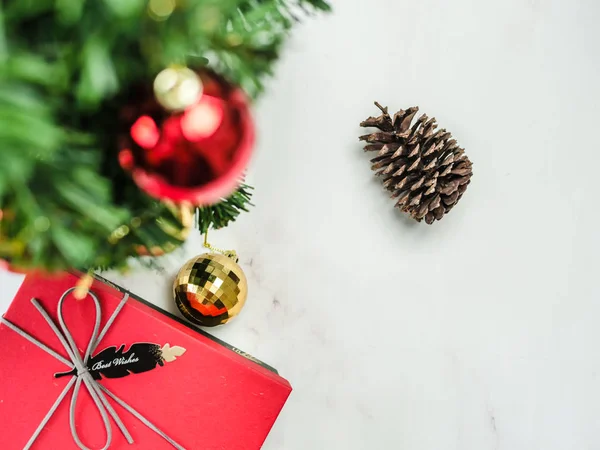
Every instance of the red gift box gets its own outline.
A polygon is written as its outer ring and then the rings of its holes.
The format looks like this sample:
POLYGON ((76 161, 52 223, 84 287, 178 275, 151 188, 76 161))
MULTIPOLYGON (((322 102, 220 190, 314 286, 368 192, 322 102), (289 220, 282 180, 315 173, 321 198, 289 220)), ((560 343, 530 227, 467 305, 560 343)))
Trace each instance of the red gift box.
MULTIPOLYGON (((88 374, 80 373, 80 378, 89 377, 145 418, 186 450, 233 449, 256 449, 260 448, 291 391, 290 384, 268 366, 209 335, 187 325, 174 316, 156 308, 131 294, 86 364, 88 374)), ((77 367, 73 370, 11 328, 13 324, 70 362, 71 358, 60 340, 30 299, 35 298, 60 329, 58 306, 62 294, 73 287, 78 279, 73 273, 54 278, 32 275, 27 277, 4 317, 7 322, 0 324, 0 417, 3 450, 23 449, 68 384, 77 381, 77 367)), ((133 438, 131 447, 111 417, 112 441, 111 449, 132 448, 155 450, 172 450, 173 446, 108 395, 107 399, 133 438)), ((88 448, 102 448, 107 437, 99 409, 82 382, 74 409, 75 431, 88 448)), ((91 295, 80 301, 67 294, 62 310, 64 321, 80 354, 84 355, 95 325, 96 309, 91 295)), ((79 448, 74 441, 70 426, 71 388, 33 444, 32 449, 69 450, 79 448)), ((126 291, 97 278, 91 288, 98 300, 101 311, 100 331, 122 302, 126 291)))

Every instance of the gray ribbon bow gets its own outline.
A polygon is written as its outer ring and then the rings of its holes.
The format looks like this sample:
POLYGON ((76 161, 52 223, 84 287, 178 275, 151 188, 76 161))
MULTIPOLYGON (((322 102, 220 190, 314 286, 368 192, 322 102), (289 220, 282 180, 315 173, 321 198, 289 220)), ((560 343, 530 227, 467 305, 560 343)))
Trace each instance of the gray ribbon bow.
POLYGON ((81 450, 91 450, 81 442, 76 429, 75 416, 76 405, 82 382, 89 392, 100 413, 106 432, 107 438, 102 450, 108 450, 112 441, 112 428, 108 419, 110 415, 129 444, 134 444, 133 438, 105 396, 107 395, 178 450, 186 450, 130 406, 116 396, 95 380, 89 372, 87 366, 87 362, 104 337, 128 299, 130 294, 125 295, 101 332, 99 333, 101 318, 101 309, 99 300, 92 292, 88 292, 95 304, 96 318, 93 332, 86 351, 82 357, 64 320, 63 313, 63 305, 65 298, 76 289, 72 288, 63 293, 58 305, 58 317, 62 333, 50 316, 36 299, 31 299, 32 303, 44 318, 56 335, 65 349, 70 359, 68 360, 3 317, 0 320, 6 326, 68 366, 71 370, 76 369, 78 374, 72 378, 59 396, 25 446, 23 450, 29 450, 70 390, 74 386, 70 407, 70 428, 74 441, 81 450))

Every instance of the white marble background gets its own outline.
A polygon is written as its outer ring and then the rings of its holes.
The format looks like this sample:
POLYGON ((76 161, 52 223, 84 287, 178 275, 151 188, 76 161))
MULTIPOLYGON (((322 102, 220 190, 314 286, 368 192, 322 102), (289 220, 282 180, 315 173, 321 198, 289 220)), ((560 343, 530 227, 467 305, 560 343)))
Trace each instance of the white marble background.
MULTIPOLYGON (((600 114, 599 61, 600 49, 600 5, 597 0, 392 0, 336 2, 334 15, 307 21, 295 34, 268 92, 255 108, 260 140, 251 171, 256 208, 228 229, 211 235, 215 244, 237 248, 250 281, 250 298, 239 319, 215 331, 218 336, 272 364, 293 383, 295 390, 264 448, 272 450, 340 449, 473 450, 600 450, 600 327, 598 208, 600 153, 596 130, 600 114), (377 112, 371 101, 378 100, 392 109, 417 105, 454 133, 475 164, 473 182, 459 206, 443 221, 432 226, 413 223, 399 215, 372 176, 358 139, 360 120, 377 112)), ((175 310, 168 293, 172 277, 186 258, 201 252, 200 237, 194 237, 184 251, 166 258, 164 274, 141 270, 108 276, 166 309, 175 310)), ((0 309, 5 309, 18 285, 19 277, 0 273, 0 309)))

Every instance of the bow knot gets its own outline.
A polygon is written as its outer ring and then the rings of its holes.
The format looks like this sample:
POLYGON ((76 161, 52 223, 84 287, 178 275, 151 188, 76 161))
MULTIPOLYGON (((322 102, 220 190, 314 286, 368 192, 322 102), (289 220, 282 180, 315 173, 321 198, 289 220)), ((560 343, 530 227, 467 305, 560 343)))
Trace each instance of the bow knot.
POLYGON ((73 392, 70 403, 69 418, 71 432, 76 445, 82 450, 90 450, 80 439, 76 429, 75 411, 82 382, 88 391, 100 414, 106 433, 106 442, 101 450, 108 450, 112 441, 112 430, 109 420, 110 415, 129 444, 134 444, 133 438, 114 409, 107 400, 107 395, 178 450, 186 450, 129 405, 117 397, 93 378, 87 366, 88 360, 104 337, 128 299, 130 294, 125 295, 100 333, 101 315, 101 309, 99 300, 91 290, 88 294, 94 301, 96 317, 92 334, 85 353, 81 354, 64 319, 63 312, 63 306, 65 298, 76 289, 72 287, 62 295, 58 304, 58 317, 61 331, 37 299, 31 299, 32 303, 44 318, 63 346, 68 356, 68 360, 2 316, 1 322, 20 335, 68 366, 72 371, 55 375, 55 377, 73 375, 68 383, 23 449, 28 450, 32 447, 39 435, 68 393, 73 387, 73 392))

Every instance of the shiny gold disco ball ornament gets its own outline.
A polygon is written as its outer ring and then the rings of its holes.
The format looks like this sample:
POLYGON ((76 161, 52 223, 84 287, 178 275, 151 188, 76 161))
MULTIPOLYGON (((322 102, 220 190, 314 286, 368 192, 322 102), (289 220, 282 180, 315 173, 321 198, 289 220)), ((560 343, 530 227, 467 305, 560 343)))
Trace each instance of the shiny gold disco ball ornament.
POLYGON ((244 273, 238 264, 235 255, 230 256, 214 253, 206 253, 192 259, 181 268, 174 282, 174 298, 179 309, 188 320, 198 325, 211 327, 226 323, 240 312, 245 303, 247 296, 247 281, 244 273))

